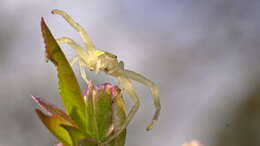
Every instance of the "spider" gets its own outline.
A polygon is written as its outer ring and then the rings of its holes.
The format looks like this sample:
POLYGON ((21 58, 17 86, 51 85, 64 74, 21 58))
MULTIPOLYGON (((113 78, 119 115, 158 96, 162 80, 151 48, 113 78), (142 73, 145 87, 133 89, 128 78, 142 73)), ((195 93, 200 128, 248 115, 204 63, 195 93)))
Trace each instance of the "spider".
POLYGON ((119 135, 127 126, 133 118, 138 109, 139 109, 140 103, 139 97, 138 97, 132 84, 132 80, 136 81, 150 88, 153 98, 156 111, 151 122, 146 129, 148 131, 151 129, 158 119, 159 117, 161 107, 159 98, 158 93, 158 89, 156 85, 151 81, 143 76, 133 71, 124 68, 124 64, 123 61, 118 61, 116 55, 101 50, 97 50, 91 40, 89 36, 82 26, 75 22, 66 12, 56 9, 52 11, 52 14, 56 14, 62 16, 72 27, 78 31, 83 41, 85 46, 88 49, 84 49, 74 41, 70 38, 64 37, 57 39, 58 44, 66 44, 73 48, 78 55, 73 57, 70 62, 71 66, 78 61, 79 63, 80 73, 82 77, 85 82, 89 83, 85 72, 85 68, 87 68, 91 71, 98 73, 102 71, 109 75, 115 77, 119 82, 119 86, 123 93, 128 94, 131 98, 133 100, 134 104, 127 116, 126 121, 122 125, 119 130, 105 140, 99 145, 103 145, 108 143, 119 135))

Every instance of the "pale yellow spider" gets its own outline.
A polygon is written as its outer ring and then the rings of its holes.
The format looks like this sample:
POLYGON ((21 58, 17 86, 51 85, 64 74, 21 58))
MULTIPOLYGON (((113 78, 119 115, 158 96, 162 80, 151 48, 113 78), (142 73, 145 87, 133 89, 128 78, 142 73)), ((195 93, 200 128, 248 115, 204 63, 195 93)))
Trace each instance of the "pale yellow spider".
POLYGON ((156 108, 156 111, 153 117, 152 122, 148 125, 147 130, 150 130, 158 119, 159 117, 161 107, 160 104, 160 100, 158 94, 158 88, 154 83, 143 76, 137 73, 130 70, 124 69, 124 64, 122 61, 118 62, 117 56, 107 52, 96 49, 86 31, 77 23, 65 12, 60 10, 53 10, 51 13, 61 15, 72 27, 78 31, 83 41, 87 48, 87 50, 83 48, 71 39, 67 37, 63 37, 56 40, 60 44, 67 44, 74 49, 78 55, 74 57, 71 61, 71 65, 75 64, 78 60, 79 63, 81 75, 84 81, 89 82, 86 76, 85 69, 86 68, 97 73, 101 71, 118 79, 119 81, 119 87, 121 88, 122 92, 128 94, 133 100, 134 104, 127 116, 126 120, 120 129, 110 136, 103 142, 99 145, 103 145, 108 143, 119 135, 127 126, 134 116, 138 109, 140 105, 139 98, 136 93, 130 80, 134 80, 151 88, 152 95, 154 100, 154 104, 156 108))

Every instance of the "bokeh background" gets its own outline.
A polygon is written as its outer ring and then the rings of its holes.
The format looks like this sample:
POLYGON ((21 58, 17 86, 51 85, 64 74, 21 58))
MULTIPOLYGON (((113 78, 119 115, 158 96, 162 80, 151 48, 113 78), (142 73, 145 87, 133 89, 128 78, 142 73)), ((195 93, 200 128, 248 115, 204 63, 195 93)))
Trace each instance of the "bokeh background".
MULTIPOLYGON (((193 139, 197 139, 206 146, 260 146, 260 25, 260 0, 254 0, 149 0, 112 0, 108 1, 100 0, 79 0, 75 1, 53 0, 36 1, 32 0, 23 1, 17 0, 1 0, 0 5, 0 146, 49 146, 57 143, 53 136, 48 132, 34 113, 36 106, 31 99, 31 95, 43 97, 52 102, 61 106, 57 88, 56 72, 53 64, 44 62, 44 47, 40 31, 40 17, 44 17, 55 37, 69 36, 82 45, 82 42, 78 34, 59 16, 50 15, 50 11, 57 8, 67 11, 72 17, 88 30, 97 48, 117 54, 120 60, 124 60, 126 67, 142 74, 156 82, 160 89, 162 108, 160 120, 154 129, 150 132, 146 132, 145 128, 152 118, 154 110, 149 89, 139 84, 134 84, 141 99, 142 105, 133 122, 129 125, 127 139, 127 146, 140 146, 144 145, 155 146, 178 146, 193 139)), ((97 84, 108 82, 116 84, 116 80, 102 73, 97 75, 88 71, 88 76, 97 84)), ((66 46, 62 46, 69 59, 74 55, 73 50, 66 46)), ((74 66, 75 71, 78 76, 78 67, 74 66)), ((85 88, 85 83, 81 82, 82 88, 85 88)))

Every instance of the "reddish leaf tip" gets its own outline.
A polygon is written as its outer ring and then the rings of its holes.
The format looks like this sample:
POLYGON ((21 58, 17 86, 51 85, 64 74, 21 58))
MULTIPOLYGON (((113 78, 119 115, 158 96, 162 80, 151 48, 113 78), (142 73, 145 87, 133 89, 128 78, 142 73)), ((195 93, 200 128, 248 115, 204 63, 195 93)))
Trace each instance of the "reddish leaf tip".
POLYGON ((36 100, 37 97, 33 96, 32 94, 31 97, 35 102, 36 100))
MULTIPOLYGON (((45 32, 49 29, 48 28, 45 22, 43 17, 41 17, 41 30, 44 41, 45 47, 47 50, 47 42, 46 33, 48 32, 45 32)), ((49 53, 45 52, 45 61, 48 62, 49 58, 48 54, 49 53)))
POLYGON ((51 103, 50 103, 44 99, 39 97, 33 96, 32 95, 32 99, 39 105, 41 109, 48 113, 48 114, 57 116, 62 119, 69 122, 74 125, 76 126, 76 124, 72 120, 66 113, 63 109, 61 109, 53 104, 51 103))
POLYGON ((45 22, 43 17, 41 17, 41 30, 43 33, 45 28, 46 30, 47 26, 45 22))
POLYGON ((34 102, 38 104, 39 106, 40 104, 39 99, 40 101, 39 97, 33 96, 31 96, 34 102))

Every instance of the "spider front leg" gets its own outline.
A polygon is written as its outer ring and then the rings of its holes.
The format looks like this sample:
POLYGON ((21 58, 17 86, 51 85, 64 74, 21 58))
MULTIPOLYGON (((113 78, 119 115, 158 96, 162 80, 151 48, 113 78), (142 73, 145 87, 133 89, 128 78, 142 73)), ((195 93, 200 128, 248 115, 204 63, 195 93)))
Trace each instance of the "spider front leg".
POLYGON ((80 56, 74 56, 69 62, 71 66, 72 67, 78 60, 79 62, 80 56))
POLYGON ((84 49, 73 40, 70 38, 66 37, 62 37, 58 39, 55 40, 59 43, 58 44, 62 45, 60 44, 67 44, 77 52, 77 55, 78 53, 80 57, 81 56, 87 53, 85 52, 88 51, 84 49))
POLYGON ((152 94, 156 111, 153 117, 152 121, 148 126, 146 129, 147 131, 151 130, 154 125, 158 120, 160 113, 161 108, 160 99, 158 93, 158 89, 156 85, 154 83, 143 76, 135 72, 128 70, 124 70, 124 75, 128 77, 128 78, 136 81, 143 84, 151 89, 152 94))
MULTIPOLYGON (((66 37, 61 37, 63 38, 56 39, 56 40, 59 45, 66 44, 67 44, 71 47, 76 50, 79 50, 76 52, 82 52, 84 51, 83 48, 82 48, 75 42, 71 39, 66 37)), ((71 59, 73 60, 70 60, 70 65, 73 66, 78 60, 79 62, 80 56, 75 56, 71 59)))
MULTIPOLYGON (((62 38, 57 39, 58 44, 68 44, 71 48, 75 49, 77 53, 81 54, 85 54, 86 53, 85 50, 74 41, 70 38, 66 37, 62 37, 62 38)), ((70 62, 71 66, 78 61, 79 61, 80 72, 83 79, 88 85, 89 81, 87 78, 84 67, 85 67, 80 58, 82 57, 80 56, 75 56, 70 62)))
POLYGON ((70 17, 66 12, 59 10, 56 9, 52 11, 52 14, 57 14, 62 16, 72 27, 78 31, 80 35, 83 40, 83 41, 87 48, 91 51, 95 50, 94 44, 92 42, 89 36, 82 26, 81 26, 70 17))
POLYGON ((133 118, 135 114, 138 110, 140 106, 140 102, 139 98, 136 93, 133 87, 131 82, 128 78, 123 75, 121 75, 117 77, 119 79, 119 83, 120 87, 122 90, 122 92, 128 94, 131 98, 133 100, 134 104, 127 116, 125 121, 121 126, 119 129, 120 130, 115 131, 115 133, 107 138, 105 141, 98 145, 101 146, 105 145, 107 144, 112 141, 112 140, 120 135, 122 131, 126 128, 133 118))

